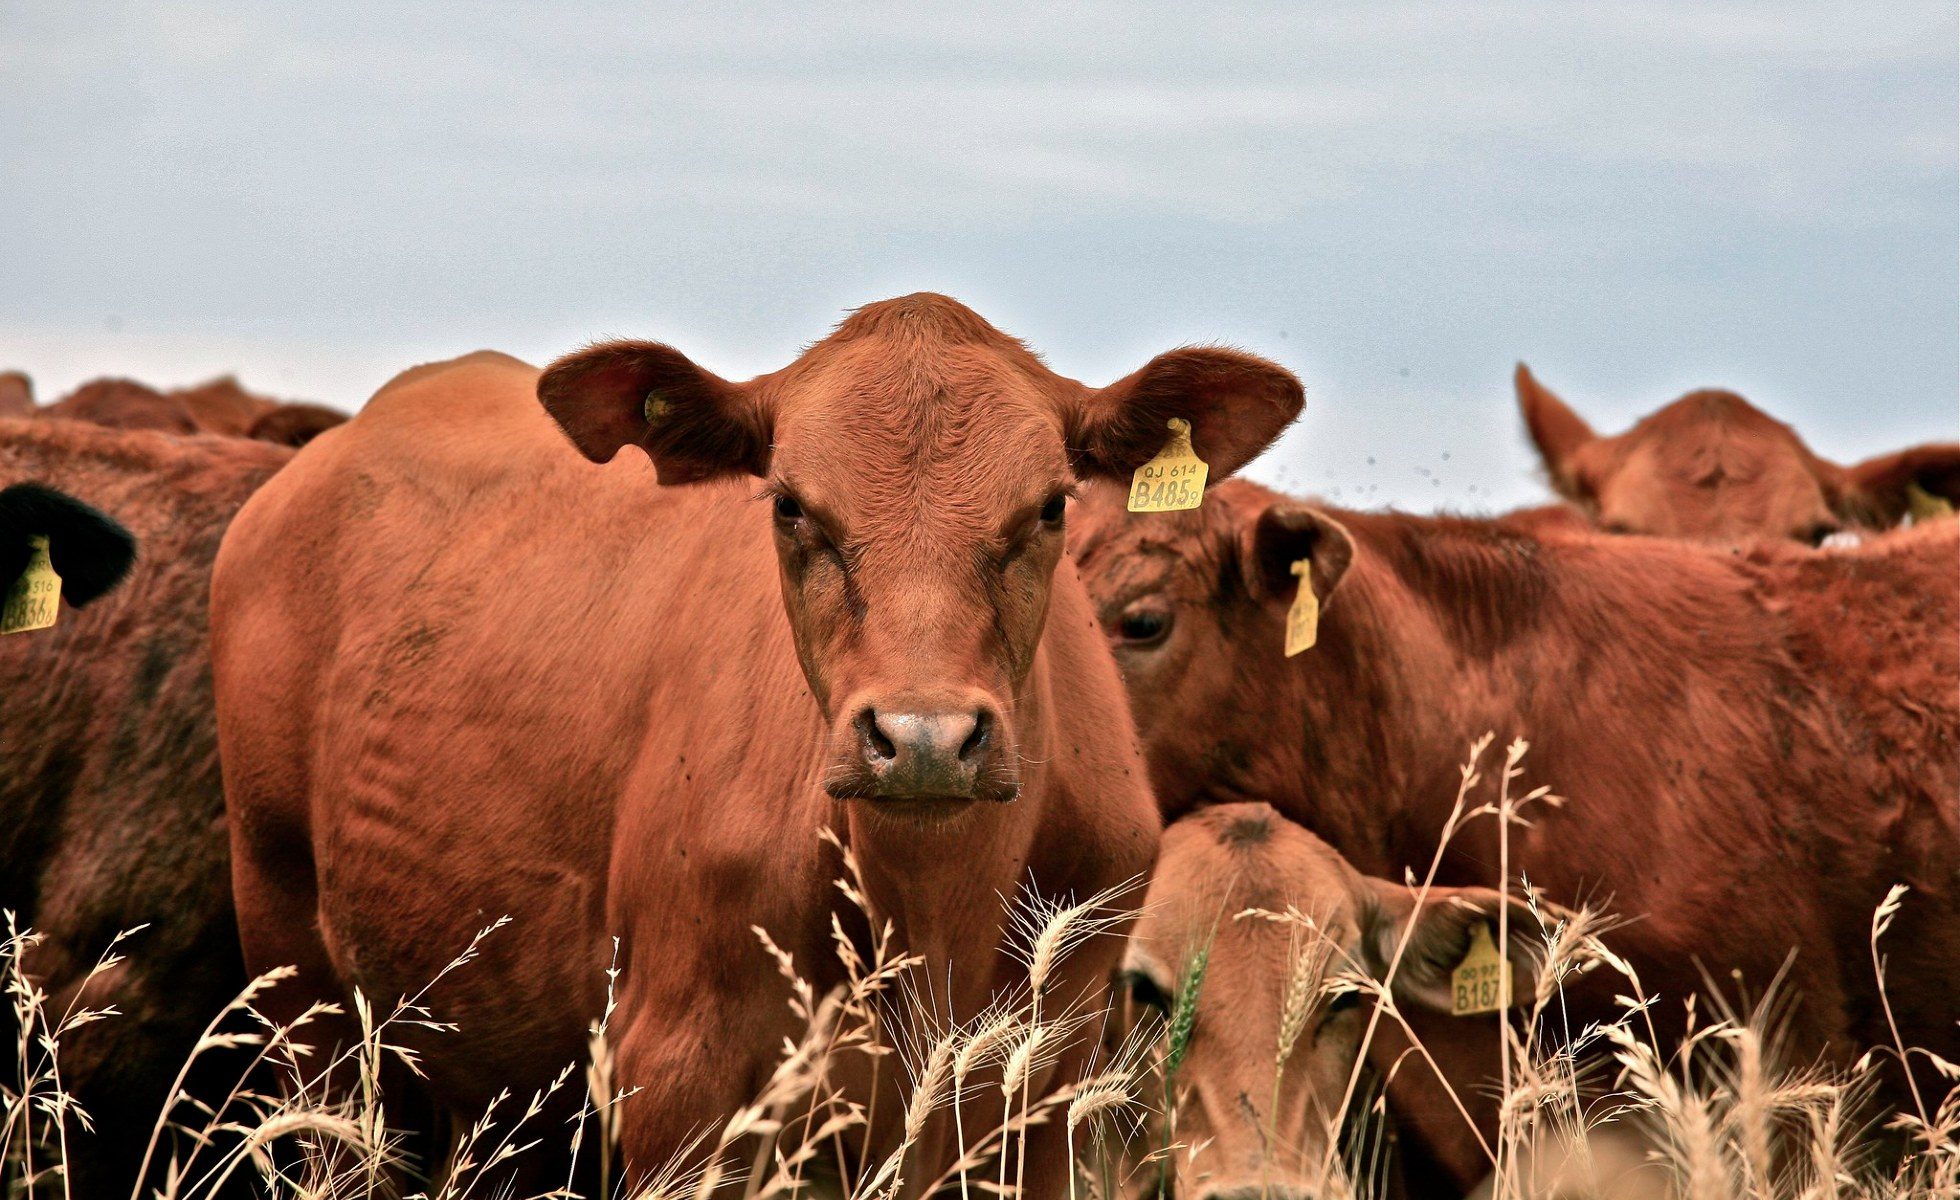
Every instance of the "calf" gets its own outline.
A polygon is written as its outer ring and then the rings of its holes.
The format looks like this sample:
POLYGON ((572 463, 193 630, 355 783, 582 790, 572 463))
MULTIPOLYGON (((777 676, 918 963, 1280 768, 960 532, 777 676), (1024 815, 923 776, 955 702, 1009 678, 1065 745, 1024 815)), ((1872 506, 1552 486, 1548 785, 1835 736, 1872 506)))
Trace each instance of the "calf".
POLYGON ((45 937, 24 962, 57 1014, 76 1004, 117 1007, 121 1014, 77 1029, 60 1047, 62 1078, 93 1119, 94 1132, 68 1129, 70 1183, 76 1196, 127 1196, 166 1091, 206 1024, 244 983, 228 889, 227 848, 205 638, 209 572, 225 527, 247 496, 291 456, 281 448, 237 440, 184 440, 75 422, 0 421, 0 578, 18 577, 19 534, 42 534, 65 601, 78 605, 100 594, 128 568, 122 588, 41 630, 0 637, 0 905, 45 937), (119 932, 148 926, 120 947, 125 960, 81 990, 86 975, 119 932), (49 496, 48 485, 116 513, 142 548, 131 569, 129 533, 78 503, 49 496))
MULTIPOLYGON (((1006 949, 1000 895, 1029 880, 1048 895, 1093 893, 1148 869, 1158 827, 1118 677, 1062 543, 1066 496, 1079 480, 1129 478, 1183 417, 1215 476, 1231 472, 1269 442, 1301 407, 1298 381, 1269 362, 1224 350, 1173 350, 1108 388, 1093 389, 1051 373, 1030 352, 951 299, 922 294, 864 307, 785 369, 741 384, 716 377, 662 344, 608 342, 537 370, 490 353, 405 373, 253 500, 225 543, 214 585, 214 643, 239 915, 249 964, 300 966, 288 1004, 359 988, 385 998, 416 991, 491 917, 516 921, 430 997, 459 1033, 415 1040, 440 1103, 468 1117, 500 1090, 534 1087, 583 1054, 618 936, 617 1079, 644 1089, 620 1109, 622 1152, 632 1174, 660 1168, 748 1099, 789 1033, 783 991, 749 929, 764 927, 824 989, 838 978, 829 937, 838 864, 816 835, 832 826, 863 864, 868 905, 923 962, 918 979, 960 1021, 1028 977, 1006 949)), ((1102 986, 1118 950, 1090 946, 1053 985, 1055 1011, 1102 986)), ((1026 1162, 1030 1192, 1051 1196, 1066 1186, 1061 1130, 1037 1130, 1026 1162)), ((917 1189, 948 1161, 947 1130, 933 1126, 905 1175, 917 1189)), ((870 1136, 880 1154, 899 1136, 889 1096, 870 1136)), ((1053 1071, 1075 1070, 1078 1046, 1053 1071)))
POLYGON ((1600 437, 1521 363, 1516 372, 1516 388, 1526 424, 1555 489, 1604 530, 1730 543, 1766 538, 1789 539, 1815 545, 1841 530, 1886 529, 1898 524, 1916 502, 1960 502, 1960 443, 1928 444, 1843 467, 1816 456, 1793 431, 1730 391, 1704 390, 1683 396, 1616 437, 1600 437))
MULTIPOLYGON (((1400 1008, 1452 1012, 1452 974, 1469 953, 1479 926, 1491 927, 1505 899, 1489 888, 1432 888, 1425 898, 1414 888, 1360 874, 1324 842, 1263 803, 1231 803, 1196 810, 1165 828, 1156 872, 1126 955, 1125 970, 1135 1005, 1169 1019, 1181 1006, 1191 1014, 1188 1042, 1170 1086, 1176 1095, 1174 1141, 1189 1148, 1160 1165, 1177 1200, 1286 1200, 1347 1195, 1345 1153, 1328 1142, 1370 1120, 1368 1088, 1349 1088, 1368 1028, 1365 992, 1327 985, 1343 974, 1388 981, 1400 1008), (1275 921, 1280 914, 1312 920, 1275 921)), ((1513 1002, 1530 1003, 1540 926, 1530 908, 1515 897, 1509 901, 1513 1002)))
MULTIPOLYGON (((1913 886, 1887 944, 1892 1005, 1907 1039, 1954 1060, 1960 1049, 1945 981, 1960 947, 1960 615, 1960 531, 1945 521, 1837 553, 1768 544, 1744 556, 1660 539, 1537 534, 1511 523, 1342 511, 1298 503, 1250 484, 1226 483, 1195 514, 1132 517, 1101 493, 1079 506, 1072 545, 1129 688, 1163 812, 1172 819, 1204 803, 1266 797, 1369 873, 1394 878, 1435 854, 1467 740, 1486 730, 1530 739, 1529 774, 1570 798, 1513 836, 1512 866, 1565 904, 1599 899, 1633 920, 1615 942, 1670 1004, 1712 976, 1765 988, 1789 958, 1793 1052, 1847 1060, 1888 1039, 1865 944, 1874 909, 1895 882, 1913 886), (1300 584, 1299 563, 1321 609, 1315 646, 1285 658, 1285 627, 1300 584)), ((1450 842, 1442 883, 1495 883, 1496 831, 1484 821, 1450 842)), ((1612 1014, 1611 988, 1600 979, 1571 995, 1575 1021, 1612 1014)), ((1489 1064, 1466 1061, 1453 1081, 1469 1097, 1489 1064)), ((1475 1155, 1447 1147, 1462 1185, 1475 1178, 1475 1155)), ((1402 1106, 1423 1119, 1420 1096, 1402 1106)))

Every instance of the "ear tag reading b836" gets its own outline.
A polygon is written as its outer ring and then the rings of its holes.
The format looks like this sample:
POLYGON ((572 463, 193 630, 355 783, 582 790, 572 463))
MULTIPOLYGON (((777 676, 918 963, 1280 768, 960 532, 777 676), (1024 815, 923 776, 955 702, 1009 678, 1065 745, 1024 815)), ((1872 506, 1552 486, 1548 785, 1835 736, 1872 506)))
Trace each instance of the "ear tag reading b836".
POLYGON ((1291 564, 1291 572, 1300 579, 1297 594, 1287 614, 1285 634, 1285 656, 1291 657, 1313 647, 1316 641, 1319 610, 1318 598, 1312 587, 1310 560, 1302 559, 1291 564))
POLYGON ((55 624, 58 612, 61 581, 52 566, 48 549, 48 538, 44 536, 30 537, 30 556, 25 570, 7 591, 0 605, 0 635, 48 628, 55 624))
POLYGON ((1135 471, 1127 507, 1130 512, 1164 512, 1197 509, 1201 504, 1209 466, 1196 455, 1191 443, 1189 422, 1178 417, 1168 420, 1171 437, 1158 454, 1135 471))
POLYGON ((1499 1011, 1510 1006, 1511 977, 1494 944, 1488 923, 1478 922, 1469 950, 1452 974, 1452 1016, 1468 1016, 1499 1011))

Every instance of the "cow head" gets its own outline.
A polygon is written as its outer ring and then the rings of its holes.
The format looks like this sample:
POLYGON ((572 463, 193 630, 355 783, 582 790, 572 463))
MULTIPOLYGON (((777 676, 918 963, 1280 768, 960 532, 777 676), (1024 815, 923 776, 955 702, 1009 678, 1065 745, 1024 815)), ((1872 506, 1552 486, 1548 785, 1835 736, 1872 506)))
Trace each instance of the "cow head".
MULTIPOLYGON (((1325 843, 1261 803, 1238 803, 1199 810, 1166 828, 1148 901, 1132 935, 1125 968, 1134 1009, 1155 1008, 1165 1015, 1196 1002, 1188 1042, 1173 1080, 1176 1143, 1193 1148, 1170 1157, 1176 1200, 1301 1200, 1349 1195, 1337 1172, 1323 1173, 1330 1139, 1338 1137, 1348 1114, 1366 1108, 1348 1096, 1349 1081, 1363 1048, 1369 1000, 1363 993, 1327 985, 1343 973, 1387 980, 1399 1006, 1451 1011, 1453 970, 1463 961, 1479 926, 1491 923, 1505 899, 1484 888, 1432 888, 1419 904, 1416 889, 1360 874, 1325 843), (1291 908, 1314 924, 1266 919, 1248 910, 1282 914, 1291 908), (1196 996, 1179 998, 1178 989, 1192 986, 1196 996), (1407 938, 1392 977, 1387 970, 1407 938)), ((1526 905, 1513 898, 1510 912, 1514 1002, 1530 1001, 1539 924, 1526 905)))
POLYGON ((12 585, 29 563, 32 537, 47 537, 49 563, 62 580, 61 596, 70 606, 82 607, 116 586, 128 572, 135 555, 135 539, 120 523, 89 505, 55 489, 33 483, 18 483, 0 490, 0 592, 12 585))
POLYGON ((1678 399, 1616 437, 1600 437, 1521 363, 1515 373, 1519 404, 1554 487, 1608 531, 1733 543, 1758 538, 1786 538, 1817 544, 1841 529, 1882 529, 1898 524, 1908 511, 1913 486, 1950 503, 1960 499, 1960 444, 1929 444, 1844 467, 1815 456, 1794 432, 1729 391, 1698 391, 1678 399))
POLYGON ((1017 795, 1021 752, 1014 715, 1044 627, 1051 583, 1062 548, 1067 498, 1080 480, 1126 479, 1163 446, 1172 417, 1189 420, 1195 449, 1221 478, 1261 451, 1298 412, 1303 398, 1296 378, 1267 361, 1220 348, 1172 350, 1106 388, 1089 388, 1049 371, 1031 352, 952 299, 920 294, 867 306, 784 369, 742 383, 719 378, 668 346, 636 341, 606 343, 560 359, 539 380, 540 400, 588 459, 603 462, 628 443, 649 454, 664 485, 748 474, 761 480, 757 518, 772 523, 784 599, 800 662, 831 730, 827 788, 836 797, 881 801, 889 811, 1017 795))

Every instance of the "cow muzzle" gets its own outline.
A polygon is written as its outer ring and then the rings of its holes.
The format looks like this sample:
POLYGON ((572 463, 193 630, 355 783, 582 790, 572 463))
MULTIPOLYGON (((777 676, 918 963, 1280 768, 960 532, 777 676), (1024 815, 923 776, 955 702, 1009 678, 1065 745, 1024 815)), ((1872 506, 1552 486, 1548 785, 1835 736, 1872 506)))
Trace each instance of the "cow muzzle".
POLYGON ((981 800, 999 802, 1015 800, 1019 787, 1009 730, 995 704, 977 696, 942 698, 914 695, 892 695, 858 703, 832 740, 838 751, 825 786, 833 797, 894 804, 981 800))

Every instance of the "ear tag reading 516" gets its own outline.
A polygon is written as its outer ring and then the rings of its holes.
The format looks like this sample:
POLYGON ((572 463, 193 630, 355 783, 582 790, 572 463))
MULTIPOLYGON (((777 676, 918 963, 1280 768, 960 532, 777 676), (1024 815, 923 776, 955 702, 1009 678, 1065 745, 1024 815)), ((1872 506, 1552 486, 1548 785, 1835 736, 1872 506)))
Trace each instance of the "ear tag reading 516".
POLYGON ((1932 494, 1915 483, 1908 483, 1906 491, 1908 510, 1914 524, 1955 515, 1954 505, 1943 497, 1932 494))
POLYGON ((1135 471, 1127 507, 1130 512, 1163 512, 1196 509, 1201 504, 1209 466, 1195 454, 1190 440, 1191 426, 1187 420, 1172 417, 1167 423, 1172 436, 1158 454, 1135 471))
POLYGON ((6 592, 4 602, 0 602, 0 635, 48 628, 55 624, 58 612, 61 581, 52 566, 49 556, 47 536, 30 537, 30 557, 25 570, 6 592))
POLYGON ((1468 1016, 1497 1011, 1509 1007, 1511 999, 1510 973, 1499 956, 1487 922, 1477 924, 1471 945, 1452 975, 1452 1016, 1468 1016))
POLYGON ((1296 597, 1287 614, 1285 636, 1285 656, 1290 657, 1313 647, 1316 642, 1319 604, 1311 583, 1310 560, 1303 559, 1292 564, 1291 571, 1300 581, 1296 597))

